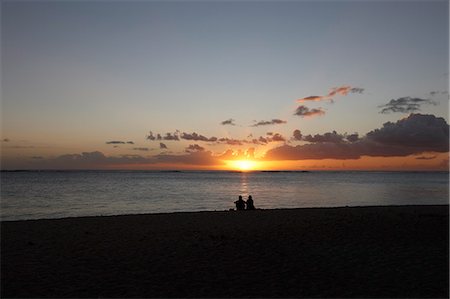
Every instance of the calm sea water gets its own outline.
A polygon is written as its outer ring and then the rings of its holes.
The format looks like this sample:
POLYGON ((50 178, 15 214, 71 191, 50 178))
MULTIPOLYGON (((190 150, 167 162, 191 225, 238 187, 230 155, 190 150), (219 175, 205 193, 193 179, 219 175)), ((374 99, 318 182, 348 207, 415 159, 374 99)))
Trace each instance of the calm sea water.
POLYGON ((286 208, 385 205, 408 205, 449 204, 449 174, 445 172, 262 172, 160 172, 134 171, 75 171, 67 172, 46 171, 42 172, 1 172, 1 220, 14 220, 84 216, 188 211, 227 210, 234 207, 233 203, 239 194, 244 196, 253 195, 256 208, 286 208))

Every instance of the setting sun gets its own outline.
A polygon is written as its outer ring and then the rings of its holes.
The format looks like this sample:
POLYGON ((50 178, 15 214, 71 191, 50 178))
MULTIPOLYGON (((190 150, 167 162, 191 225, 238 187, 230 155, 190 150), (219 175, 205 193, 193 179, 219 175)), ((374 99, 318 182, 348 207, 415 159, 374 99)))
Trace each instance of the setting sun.
POLYGON ((244 171, 248 171, 253 170, 257 168, 257 163, 256 161, 248 160, 237 160, 233 161, 230 161, 228 162, 229 166, 233 169, 244 171))

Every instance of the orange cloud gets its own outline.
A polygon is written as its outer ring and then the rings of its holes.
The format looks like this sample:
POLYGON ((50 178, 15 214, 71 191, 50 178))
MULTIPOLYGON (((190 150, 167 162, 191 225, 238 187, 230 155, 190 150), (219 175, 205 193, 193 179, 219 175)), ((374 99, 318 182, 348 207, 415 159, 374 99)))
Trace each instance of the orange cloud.
POLYGON ((364 89, 364 88, 357 87, 353 87, 346 85, 338 87, 333 87, 327 95, 321 96, 313 95, 315 96, 310 96, 298 99, 297 102, 301 103, 327 100, 332 101, 333 101, 333 97, 337 95, 341 95, 344 96, 349 94, 350 93, 359 93, 359 94, 363 93, 364 89))

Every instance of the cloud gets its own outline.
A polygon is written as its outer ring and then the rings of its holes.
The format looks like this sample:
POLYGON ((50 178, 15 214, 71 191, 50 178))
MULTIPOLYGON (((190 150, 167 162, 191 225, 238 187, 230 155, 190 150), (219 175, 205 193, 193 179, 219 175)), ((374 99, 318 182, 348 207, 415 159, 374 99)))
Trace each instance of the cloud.
POLYGON ((10 142, 10 139, 6 138, 5 138, 1 141, 6 142, 10 142))
POLYGON ((306 138, 315 143, 294 146, 285 145, 269 150, 266 154, 265 159, 270 160, 294 160, 317 159, 358 159, 362 156, 383 157, 405 156, 427 152, 448 152, 449 148, 449 126, 444 119, 433 115, 412 114, 405 118, 394 123, 390 122, 385 123, 380 129, 376 129, 371 131, 361 138, 350 138, 354 141, 345 140, 340 137, 345 136, 334 132, 332 133, 311 136, 306 138))
POLYGON ((416 157, 415 159, 420 160, 431 160, 436 158, 438 156, 418 156, 420 157, 416 157))
POLYGON ((41 156, 32 156, 31 159, 36 160, 40 160, 45 159, 41 156))
POLYGON ((365 89, 363 88, 358 87, 354 87, 350 89, 350 93, 356 93, 361 94, 363 93, 365 89))
POLYGON ((389 122, 385 123, 382 128, 373 130, 366 135, 368 139, 374 142, 380 143, 387 146, 393 146, 418 148, 424 151, 429 148, 429 151, 444 152, 448 151, 449 129, 448 125, 444 119, 433 115, 412 114, 405 118, 400 120, 395 123, 389 122))
POLYGON ((359 135, 358 133, 354 133, 354 134, 347 135, 346 137, 347 141, 351 142, 355 142, 359 140, 359 135))
POLYGON ((297 100, 297 102, 303 103, 304 102, 315 101, 319 101, 326 100, 327 98, 327 96, 307 96, 309 97, 305 97, 297 100))
POLYGON ((325 111, 321 108, 320 107, 318 108, 309 109, 309 108, 303 105, 299 105, 294 114, 295 115, 297 115, 301 117, 310 117, 324 115, 325 113, 325 111))
POLYGON ((134 148, 133 149, 133 150, 138 151, 149 151, 150 149, 146 147, 136 147, 134 148))
POLYGON ((132 141, 119 141, 113 140, 115 141, 107 141, 106 144, 134 144, 134 142, 132 141))
POLYGON ((107 141, 106 144, 124 144, 127 142, 121 141, 107 141))
MULTIPOLYGON (((163 137, 162 138, 162 140, 171 141, 178 141, 180 140, 178 134, 178 132, 174 132, 176 133, 165 133, 167 134, 163 137)), ((159 134, 157 135, 161 138, 159 134)), ((160 140, 161 140, 161 139, 157 139, 160 140)))
POLYGON ((271 138, 266 138, 270 141, 268 142, 277 142, 286 141, 286 140, 281 134, 277 133, 276 133, 274 134, 273 134, 271 138))
POLYGON ((210 151, 202 151, 192 152, 182 155, 162 154, 150 157, 145 157, 138 155, 106 156, 102 153, 103 152, 96 151, 92 152, 83 152, 80 154, 67 154, 52 158, 35 159, 31 168, 38 169, 94 169, 114 167, 132 167, 132 165, 148 165, 164 163, 165 164, 178 164, 201 165, 222 165, 223 163, 218 157, 213 155, 210 151))
POLYGON ((161 141, 161 140, 172 141, 178 141, 180 140, 179 136, 179 132, 177 131, 173 133, 167 133, 163 136, 160 134, 159 133, 155 136, 151 130, 148 135, 147 134, 146 139, 152 141, 156 140, 161 141))
POLYGON ((235 126, 234 119, 231 119, 231 118, 227 120, 221 122, 221 125, 230 125, 235 126))
POLYGON ((365 88, 346 86, 348 85, 344 85, 344 86, 335 87, 331 88, 330 92, 326 95, 322 96, 315 95, 302 98, 298 99, 297 102, 301 103, 327 100, 332 101, 334 96, 339 95, 345 96, 349 94, 350 93, 355 93, 362 94, 365 88))
POLYGON ((152 141, 156 140, 156 137, 154 136, 152 131, 150 131, 148 135, 146 137, 147 140, 151 140, 152 141))
POLYGON ((218 139, 215 137, 209 137, 209 138, 199 134, 195 133, 195 132, 190 134, 188 133, 183 132, 180 138, 186 140, 197 141, 212 142, 216 142, 218 139))
POLYGON ((162 143, 160 143, 160 149, 167 149, 169 148, 165 145, 167 144, 162 143))
POLYGON ((440 95, 444 95, 448 94, 448 91, 431 91, 429 94, 434 97, 435 96, 440 95))
POLYGON ((302 140, 307 141, 313 143, 322 143, 326 142, 337 143, 342 143, 344 140, 344 135, 340 134, 339 134, 335 131, 331 132, 328 132, 322 135, 318 134, 314 135, 315 136, 310 135, 304 136, 302 140))
POLYGON ((186 148, 186 152, 204 151, 205 149, 205 148, 200 146, 197 144, 192 144, 194 145, 190 145, 186 148))
POLYGON ((397 99, 391 99, 387 104, 379 106, 378 107, 383 109, 379 112, 384 114, 389 113, 410 113, 420 111, 422 104, 427 104, 436 105, 437 103, 429 99, 416 98, 406 97, 402 97, 397 99))
POLYGON ((251 126, 254 127, 263 126, 267 125, 284 124, 288 122, 280 119, 273 119, 270 121, 260 121, 253 125, 251 126))
POLYGON ((298 141, 302 140, 302 134, 300 130, 296 129, 295 131, 294 129, 293 135, 293 139, 298 141))
POLYGON ((347 86, 343 86, 339 87, 336 87, 332 88, 328 95, 328 97, 332 97, 336 95, 348 95, 348 93, 356 93, 360 94, 363 93, 364 89, 364 88, 355 87, 347 86))
POLYGON ((349 142, 353 143, 359 140, 359 136, 358 133, 350 134, 339 134, 335 131, 329 132, 323 134, 307 135, 302 135, 301 131, 297 129, 293 131, 293 136, 290 140, 299 141, 306 141, 312 143, 318 143, 329 142, 336 143, 349 142))

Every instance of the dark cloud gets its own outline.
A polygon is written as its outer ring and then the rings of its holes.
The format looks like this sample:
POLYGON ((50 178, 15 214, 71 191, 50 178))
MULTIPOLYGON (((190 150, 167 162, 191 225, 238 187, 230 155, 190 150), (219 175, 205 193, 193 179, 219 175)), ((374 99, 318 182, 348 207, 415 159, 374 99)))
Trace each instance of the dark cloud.
POLYGON ((293 139, 299 141, 303 140, 302 139, 302 134, 300 130, 297 129, 293 131, 293 139))
POLYGON ((416 98, 408 97, 402 97, 397 99, 391 99, 387 104, 379 106, 378 107, 383 109, 379 112, 384 114, 387 113, 410 113, 420 111, 421 105, 425 104, 429 104, 436 105, 436 102, 429 99, 416 98))
POLYGON ((420 160, 431 160, 436 158, 438 156, 418 156, 420 157, 416 157, 415 159, 420 160))
POLYGON ((358 133, 354 133, 354 134, 347 135, 346 137, 347 141, 351 142, 355 142, 359 140, 359 135, 358 133))
POLYGON ((152 141, 156 140, 156 137, 154 136, 152 131, 150 131, 148 135, 146 137, 147 140, 151 140, 152 141))
POLYGON ((330 143, 313 143, 302 145, 295 146, 285 145, 270 150, 266 153, 265 160, 296 160, 319 159, 356 159, 360 158, 360 154, 351 150, 350 144, 342 143, 330 143))
POLYGON ((127 142, 121 141, 107 141, 106 144, 124 144, 127 142))
MULTIPOLYGON (((178 141, 180 140, 178 132, 174 132, 176 133, 166 133, 166 134, 163 138, 162 136, 162 140, 171 141, 178 141)), ((159 133, 158 135, 160 136, 159 133)))
POLYGON ((167 133, 163 136, 160 134, 159 133, 155 136, 151 130, 148 135, 146 137, 147 140, 153 141, 157 140, 159 141, 163 140, 168 141, 180 141, 179 132, 177 131, 173 133, 167 133))
POLYGON ((160 149, 167 149, 169 148, 165 145, 167 144, 162 143, 160 143, 160 149))
POLYGON ((321 108, 316 108, 310 109, 307 107, 303 105, 299 105, 294 114, 295 115, 297 115, 301 117, 310 117, 324 115, 325 113, 325 111, 321 108))
POLYGON ((185 140, 196 141, 212 142, 216 142, 218 139, 215 137, 209 137, 209 138, 199 134, 195 133, 195 132, 190 134, 188 133, 183 132, 180 138, 185 140))
POLYGON ((136 147, 134 148, 133 149, 133 150, 138 151, 149 151, 150 149, 146 147, 136 147))
POLYGON ((432 91, 429 93, 431 96, 444 95, 448 94, 448 91, 432 91))
POLYGON ((448 125, 444 119, 433 115, 411 114, 411 115, 394 123, 390 122, 385 123, 382 128, 374 130, 368 133, 366 137, 372 141, 388 146, 410 147, 423 150, 422 152, 429 148, 430 151, 443 152, 448 151, 449 129, 448 125))
POLYGON ((127 142, 123 141, 107 141, 106 144, 134 144, 134 142, 132 141, 125 141, 127 142))
POLYGON ((251 126, 254 127, 263 126, 267 125, 284 124, 288 122, 280 119, 273 119, 269 121, 260 121, 253 125, 251 126))
POLYGON ((271 141, 268 142, 279 142, 286 141, 286 140, 281 134, 277 133, 276 133, 270 138, 266 138, 271 141))
POLYGON ((352 93, 356 93, 361 94, 364 92, 364 88, 354 87, 350 89, 351 94, 352 93))
POLYGON ((190 145, 186 148, 186 152, 204 151, 205 149, 205 148, 200 146, 197 144, 192 144, 194 145, 190 145))
POLYGON ((116 167, 146 164, 156 164, 160 163, 173 164, 208 165, 220 165, 224 163, 220 160, 209 151, 201 151, 193 152, 182 155, 162 154, 151 157, 143 157, 139 155, 105 156, 102 152, 95 151, 93 152, 84 152, 80 154, 68 154, 59 156, 55 158, 41 159, 36 159, 32 164, 35 169, 96 169, 108 167, 116 167))
POLYGON ((329 132, 323 134, 307 135, 302 135, 301 131, 297 129, 293 131, 293 135, 292 140, 297 141, 304 141, 312 143, 318 143, 329 142, 334 143, 351 142, 355 142, 359 140, 359 137, 357 133, 351 134, 350 135, 344 134, 339 134, 335 131, 329 132))
POLYGON ((260 136, 258 140, 257 138, 258 143, 263 144, 267 144, 269 142, 268 139, 271 140, 268 138, 260 136))
POLYGON ((328 132, 322 135, 321 134, 317 134, 313 136, 312 135, 308 135, 304 136, 302 140, 313 143, 322 143, 326 142, 337 143, 342 143, 344 140, 344 135, 339 134, 335 131, 331 132, 328 132))
POLYGON ((122 141, 107 141, 106 144, 134 144, 134 142, 132 141, 126 141, 128 142, 122 141))
POLYGON ((1 141, 6 142, 10 142, 10 139, 6 138, 5 138, 1 141))
POLYGON ((363 156, 375 156, 382 157, 405 156, 427 152, 448 152, 449 148, 449 127, 444 119, 433 115, 411 114, 411 115, 394 123, 390 122, 383 124, 382 128, 371 131, 361 138, 352 142, 348 142, 348 137, 345 141, 340 134, 330 133, 308 137, 313 143, 295 146, 284 145, 268 151, 265 158, 269 160, 293 160, 316 159, 357 159, 363 156))
POLYGON ((231 119, 231 118, 227 120, 221 122, 221 125, 230 125, 235 126, 234 119, 231 119))

